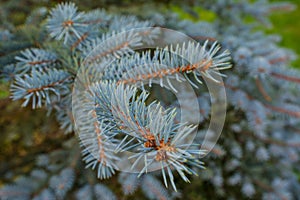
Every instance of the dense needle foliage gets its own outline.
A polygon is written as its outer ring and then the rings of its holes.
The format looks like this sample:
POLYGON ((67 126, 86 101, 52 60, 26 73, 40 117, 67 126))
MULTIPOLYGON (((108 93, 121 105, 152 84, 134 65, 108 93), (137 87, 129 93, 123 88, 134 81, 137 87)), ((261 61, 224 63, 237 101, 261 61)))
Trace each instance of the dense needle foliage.
POLYGON ((254 1, 215 0, 211 1, 192 1, 190 6, 198 6, 215 14, 215 20, 208 22, 200 19, 196 22, 179 19, 175 13, 151 13, 146 15, 130 16, 110 13, 102 9, 80 12, 74 3, 61 3, 49 10, 42 8, 33 11, 22 27, 17 29, 8 25, 0 32, 1 52, 0 65, 1 79, 10 83, 11 100, 22 100, 22 107, 46 108, 49 114, 54 114, 67 135, 59 148, 50 152, 37 153, 35 161, 27 174, 20 175, 9 169, 4 176, 12 178, 0 189, 0 199, 120 199, 120 195, 111 190, 109 182, 116 183, 116 179, 108 179, 116 175, 125 197, 141 192, 149 199, 203 198, 210 199, 297 199, 300 195, 299 169, 300 131, 300 73, 289 68, 289 64, 295 57, 294 53, 277 45, 281 38, 276 35, 267 35, 254 29, 257 24, 270 25, 267 15, 275 10, 291 10, 294 6, 287 3, 270 3, 266 0, 254 1), (220 85, 226 89, 227 103, 227 117, 220 139, 208 155, 202 143, 211 118, 213 102, 205 83, 220 85), (146 45, 151 46, 163 36, 160 27, 176 30, 189 36, 194 42, 175 43, 159 48, 138 49, 146 45), (200 109, 200 122, 195 123, 196 115, 183 113, 193 113, 194 106, 183 106, 166 88, 175 93, 179 91, 188 103, 191 97, 196 94, 200 109), (192 184, 198 179, 202 183, 196 190, 197 197, 180 192, 187 191, 187 182, 192 184), (180 89, 180 82, 188 82, 194 91, 180 89), (194 131, 198 132, 191 144, 185 140, 194 131), (124 159, 130 163, 130 169, 122 169, 124 159), (258 21, 247 23, 245 18, 250 16, 258 21), (178 122, 181 113, 185 123, 178 122), (215 76, 224 76, 223 83, 215 76), (85 168, 94 169, 93 173, 85 168), (127 156, 126 151, 132 152, 127 156))

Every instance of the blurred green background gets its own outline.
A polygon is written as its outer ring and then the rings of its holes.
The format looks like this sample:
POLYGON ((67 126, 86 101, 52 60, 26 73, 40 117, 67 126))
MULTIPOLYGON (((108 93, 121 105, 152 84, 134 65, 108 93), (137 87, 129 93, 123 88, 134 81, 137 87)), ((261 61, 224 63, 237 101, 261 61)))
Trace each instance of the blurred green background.
POLYGON ((271 15, 271 20, 273 24, 273 28, 265 31, 268 33, 273 33, 278 34, 282 36, 282 40, 280 44, 284 47, 289 48, 294 50, 298 56, 297 60, 295 60, 292 64, 292 66, 300 69, 300 57, 299 59, 300 51, 300 43, 299 39, 300 35, 300 1, 298 0, 290 0, 287 2, 291 2, 297 6, 297 7, 294 11, 285 13, 283 14, 279 12, 275 13, 271 15))

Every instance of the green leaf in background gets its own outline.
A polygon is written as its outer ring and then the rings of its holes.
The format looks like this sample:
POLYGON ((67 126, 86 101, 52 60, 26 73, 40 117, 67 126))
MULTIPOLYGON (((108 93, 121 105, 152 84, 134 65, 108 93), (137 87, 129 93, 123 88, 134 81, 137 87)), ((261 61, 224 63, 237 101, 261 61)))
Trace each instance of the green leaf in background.
POLYGON ((4 83, 0 82, 0 99, 8 98, 9 96, 9 87, 7 83, 4 83))
POLYGON ((207 10, 199 6, 198 6, 191 8, 188 10, 177 5, 171 5, 171 10, 176 13, 178 14, 180 19, 190 20, 195 22, 200 20, 203 21, 213 22, 216 18, 216 16, 214 12, 207 10))

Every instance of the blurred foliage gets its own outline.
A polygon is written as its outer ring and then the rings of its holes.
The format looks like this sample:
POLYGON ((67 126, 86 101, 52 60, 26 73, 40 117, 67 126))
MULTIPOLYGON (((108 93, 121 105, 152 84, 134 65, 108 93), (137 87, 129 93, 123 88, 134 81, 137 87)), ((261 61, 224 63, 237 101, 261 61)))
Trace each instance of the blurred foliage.
MULTIPOLYGON (((50 115, 49 117, 45 116, 45 110, 32 110, 29 108, 24 108, 20 109, 20 102, 13 102, 8 98, 9 94, 9 88, 7 83, 0 83, 0 128, 1 132, 0 149, 0 172, 1 176, 5 174, 2 181, 9 178, 9 174, 6 173, 7 169, 14 170, 20 173, 28 172, 30 169, 30 164, 36 158, 33 156, 39 152, 47 152, 55 150, 60 145, 59 141, 71 136, 66 136, 59 129, 54 117, 50 115)), ((151 2, 144 0, 123 1, 113 0, 99 0, 95 1, 91 0, 82 1, 78 0, 74 0, 81 10, 85 10, 93 8, 102 7, 107 8, 111 11, 115 12, 126 13, 146 11, 150 12, 154 9, 146 9, 151 6, 166 12, 170 10, 177 13, 183 19, 188 19, 194 21, 200 20, 211 21, 215 20, 215 14, 200 7, 196 7, 188 11, 181 7, 175 4, 171 4, 171 0, 156 0, 151 2)), ((271 16, 271 20, 274 26, 268 29, 264 27, 260 27, 268 33, 274 33, 282 36, 281 46, 295 50, 298 55, 300 55, 300 47, 298 43, 298 38, 300 34, 300 0, 288 0, 299 6, 296 10, 289 13, 276 13, 271 16)), ((0 3, 0 15, 2 19, 0 19, 1 26, 10 27, 3 22, 7 19, 15 25, 20 25, 24 23, 27 15, 35 8, 43 6, 49 8, 63 1, 59 0, 48 1, 50 0, 2 0, 0 3)), ((202 183, 199 179, 195 179, 192 184, 184 188, 183 193, 186 199, 203 199, 198 193, 197 188, 202 187, 202 183)), ((111 187, 117 194, 122 195, 120 187, 115 179, 109 182, 111 187)), ((127 196, 126 199, 142 199, 141 191, 137 191, 135 195, 127 196)), ((300 58, 291 64, 295 67, 300 68, 300 58)))
POLYGON ((183 8, 177 5, 170 5, 172 12, 174 12, 178 14, 181 19, 190 20, 195 22, 200 20, 204 21, 213 22, 216 18, 216 16, 214 12, 207 10, 203 9, 202 7, 198 6, 193 7, 192 9, 183 7, 183 8))
MULTIPOLYGON (((273 25, 272 27, 267 27, 263 25, 259 26, 258 29, 262 30, 269 34, 277 34, 281 36, 282 40, 280 44, 283 47, 291 49, 295 51, 298 57, 296 60, 291 63, 292 67, 300 68, 300 46, 298 42, 297 42, 300 35, 300 21, 296 19, 300 19, 300 0, 286 0, 292 3, 296 6, 296 9, 292 11, 281 13, 283 12, 275 12, 271 14, 270 19, 273 25)), ((183 8, 177 5, 171 5, 171 10, 177 13, 181 19, 187 19, 193 21, 202 20, 211 22, 215 19, 215 15, 213 12, 205 10, 199 6, 195 7, 191 10, 186 10, 185 6, 183 8)), ((254 22, 255 20, 248 16, 245 20, 248 22, 254 22)), ((269 0, 272 2, 280 2, 280 0, 269 0)))
MULTIPOLYGON (((142 0, 121 0, 123 1, 115 0, 96 0, 98 1, 90 0, 81 1, 79 0, 74 0, 70 1, 73 2, 78 6, 80 10, 88 10, 98 8, 104 8, 108 10, 113 11, 120 13, 130 13, 134 12, 135 13, 140 12, 140 10, 151 12, 151 8, 150 10, 149 7, 155 7, 156 10, 166 6, 172 1, 170 0, 156 0, 152 1, 142 0)), ((66 2, 68 1, 56 0, 2 0, 0 3, 0 14, 2 18, 0 21, 4 22, 6 18, 15 25, 20 25, 24 23, 29 13, 36 8, 42 7, 51 8, 61 2, 66 2)), ((171 2, 176 2, 175 0, 171 2)))
MULTIPOLYGON (((31 170, 30 164, 33 164, 37 153, 50 152, 60 145, 59 140, 63 140, 65 136, 62 131, 58 130, 58 125, 53 116, 45 117, 45 110, 33 110, 30 108, 20 108, 20 102, 12 102, 9 98, 0 98, 0 128, 1 132, 0 149, 0 173, 2 177, 0 183, 10 176, 10 172, 19 173, 26 173, 26 171, 31 170)), ((3 93, 2 90, 3 85, 1 85, 1 94, 3 93)))
MULTIPOLYGON (((156 0, 152 1, 140 0, 99 0, 95 1, 91 0, 82 1, 78 0, 73 0, 78 6, 80 10, 89 10, 89 9, 102 7, 117 13, 136 13, 149 14, 153 8, 166 12, 172 11, 177 13, 182 19, 186 19, 194 21, 200 20, 211 21, 215 20, 215 15, 213 12, 205 10, 199 6, 197 6, 192 9, 186 10, 189 8, 182 5, 182 1, 172 0, 156 0)), ((263 26, 259 28, 269 33, 274 33, 282 36, 281 46, 293 49, 300 56, 300 47, 297 41, 300 34, 300 20, 296 20, 300 18, 300 0, 287 0, 298 6, 296 7, 298 8, 291 12, 281 13, 279 12, 272 14, 270 18, 274 26, 270 28, 263 26)), ((60 0, 2 0, 0 3, 0 15, 2 19, 0 22, 5 20, 7 18, 16 25, 20 25, 24 23, 27 15, 35 8, 43 6, 48 8, 52 7, 58 3, 64 1, 60 0)), ((294 67, 300 68, 300 58, 299 58, 291 64, 294 67)), ((186 4, 191 4, 194 0, 190 0, 183 2, 186 4)), ((275 2, 280 0, 270 0, 275 2)))
MULTIPOLYGON (((266 30, 267 33, 273 33, 281 35, 282 39, 281 44, 284 47, 292 49, 297 53, 298 57, 298 59, 293 62, 292 66, 300 69, 300 47, 299 43, 300 29, 300 1, 298 0, 288 0, 288 2, 290 2, 296 5, 297 7, 294 11, 288 12, 283 14, 279 12, 274 12, 276 13, 272 14, 270 18, 273 24, 272 28, 266 30)), ((271 0, 275 2, 279 0, 271 0)))

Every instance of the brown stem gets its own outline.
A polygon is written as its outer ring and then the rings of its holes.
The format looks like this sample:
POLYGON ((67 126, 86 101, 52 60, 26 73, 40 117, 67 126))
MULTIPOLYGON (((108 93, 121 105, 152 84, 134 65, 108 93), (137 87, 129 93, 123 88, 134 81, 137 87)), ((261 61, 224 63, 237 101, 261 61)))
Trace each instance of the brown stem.
POLYGON ((38 87, 40 88, 36 88, 28 89, 27 92, 30 93, 40 91, 47 88, 54 87, 54 86, 62 83, 71 77, 67 77, 67 78, 60 80, 56 82, 54 82, 50 84, 44 86, 38 87))
POLYGON ((265 106, 266 107, 274 111, 280 112, 286 114, 287 114, 294 117, 300 118, 300 112, 288 110, 280 107, 272 106, 274 105, 264 104, 265 106))
POLYGON ((78 45, 88 37, 88 32, 84 33, 79 39, 78 37, 78 40, 73 43, 71 47, 71 50, 75 49, 78 45))
POLYGON ((300 85, 300 78, 288 76, 283 74, 275 73, 277 72, 272 72, 271 75, 277 78, 285 80, 292 82, 299 83, 300 85))
POLYGON ((182 72, 182 73, 193 70, 198 69, 201 71, 205 71, 209 69, 213 64, 212 60, 211 59, 208 63, 207 60, 204 60, 200 62, 192 65, 183 66, 179 66, 175 68, 171 69, 163 69, 160 71, 158 71, 151 73, 140 75, 139 75, 135 78, 131 78, 127 80, 121 80, 117 82, 117 84, 124 83, 124 84, 131 83, 135 83, 139 81, 156 78, 161 78, 165 76, 171 75, 182 72), (202 65, 205 64, 204 66, 202 65))
POLYGON ((257 87, 260 92, 264 98, 265 100, 270 101, 272 100, 270 96, 268 95, 263 86, 260 80, 258 79, 260 78, 256 78, 255 81, 257 87))
MULTIPOLYGON (((271 110, 282 113, 287 114, 294 117, 300 118, 300 112, 293 111, 289 110, 279 107, 278 107, 268 104, 263 103, 263 104, 265 107, 270 109, 271 110)), ((231 89, 232 90, 238 90, 239 88, 231 86, 227 84, 222 84, 226 87, 231 89)), ((248 98, 248 99, 253 100, 251 99, 256 99, 250 95, 246 93, 248 98)))

